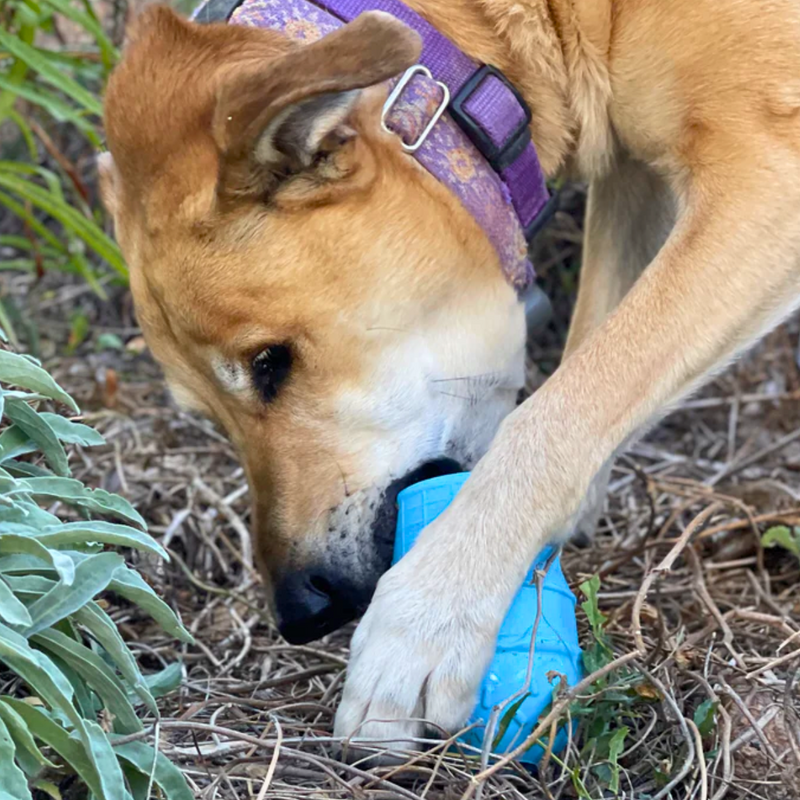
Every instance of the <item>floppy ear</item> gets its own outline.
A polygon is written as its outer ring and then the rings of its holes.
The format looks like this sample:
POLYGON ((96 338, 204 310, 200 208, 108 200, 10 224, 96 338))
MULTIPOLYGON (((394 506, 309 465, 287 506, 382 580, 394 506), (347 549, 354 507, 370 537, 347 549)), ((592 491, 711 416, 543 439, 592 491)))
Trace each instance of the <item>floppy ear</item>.
MULTIPOLYGON (((223 80, 219 89, 212 125, 212 133, 225 162, 231 165, 245 161, 250 165, 276 175, 297 172, 312 165, 320 152, 330 152, 355 134, 344 124, 358 97, 358 90, 392 78, 416 62, 422 46, 416 33, 390 15, 374 11, 361 14, 357 19, 312 44, 294 47, 278 59, 244 69, 240 66, 223 80)), ((258 181, 243 180, 235 180, 237 191, 257 190, 258 181)))

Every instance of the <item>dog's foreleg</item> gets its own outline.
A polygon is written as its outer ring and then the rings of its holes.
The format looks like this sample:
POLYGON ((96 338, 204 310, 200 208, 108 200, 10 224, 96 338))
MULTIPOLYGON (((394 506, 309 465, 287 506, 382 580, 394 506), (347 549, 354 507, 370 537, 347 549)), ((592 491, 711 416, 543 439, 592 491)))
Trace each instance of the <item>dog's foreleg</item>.
MULTIPOLYGON (((633 285, 647 265, 653 260, 672 229, 675 218, 675 199, 666 182, 645 165, 620 151, 615 158, 610 170, 592 182, 589 188, 583 253, 578 296, 564 353, 564 360, 600 325, 617 306, 633 285)), ((584 543, 593 534, 604 507, 608 483, 614 460, 613 454, 604 464, 591 482, 576 517, 574 537, 584 543)))
MULTIPOLYGON (((661 250, 606 320, 589 328, 588 315, 601 313, 585 299, 563 364, 541 390, 507 419, 480 468, 482 477, 515 482, 517 487, 504 489, 525 504, 525 518, 537 518, 546 530, 567 532, 593 479, 621 445, 654 420, 786 316, 797 305, 800 294, 800 206, 797 187, 776 176, 766 180, 753 178, 744 191, 737 178, 717 175, 695 185, 685 197, 679 219, 661 250), (791 198, 778 209, 770 207, 775 184, 791 198), (499 468, 517 460, 520 469, 499 468)), ((591 254, 584 292, 602 281, 602 270, 591 254)))
POLYGON ((790 312, 800 299, 800 168, 758 172, 755 153, 752 172, 708 167, 683 196, 677 221, 667 241, 612 314, 581 341, 545 385, 505 420, 492 446, 446 512, 423 531, 414 548, 381 579, 371 605, 354 638, 351 666, 336 724, 337 735, 386 737, 402 743, 420 731, 419 716, 451 729, 467 718, 491 653, 499 625, 534 555, 549 541, 568 533, 593 477, 627 438, 658 416, 790 312), (777 192, 784 202, 773 203, 777 192))

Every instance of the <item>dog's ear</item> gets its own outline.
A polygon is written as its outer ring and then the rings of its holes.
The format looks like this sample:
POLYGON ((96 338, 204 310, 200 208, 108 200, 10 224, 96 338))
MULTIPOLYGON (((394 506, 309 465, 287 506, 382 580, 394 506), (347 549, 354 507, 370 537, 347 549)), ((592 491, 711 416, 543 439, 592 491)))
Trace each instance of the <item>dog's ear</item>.
POLYGON ((366 12, 350 23, 310 45, 295 47, 278 59, 246 68, 237 64, 221 82, 212 124, 212 132, 228 172, 225 188, 239 194, 263 190, 263 175, 281 176, 298 172, 314 164, 321 153, 327 154, 349 140, 355 133, 345 124, 361 90, 395 76, 416 62, 420 52, 420 40, 417 34, 390 15, 380 12, 366 12), (261 172, 261 177, 244 174, 253 168, 261 172))

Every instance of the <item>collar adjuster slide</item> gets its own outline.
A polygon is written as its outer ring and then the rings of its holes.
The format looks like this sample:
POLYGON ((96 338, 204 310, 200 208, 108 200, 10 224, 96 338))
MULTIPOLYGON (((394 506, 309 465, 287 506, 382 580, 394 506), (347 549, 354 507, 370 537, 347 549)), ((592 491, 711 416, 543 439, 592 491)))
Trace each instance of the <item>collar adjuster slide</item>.
POLYGON ((442 115, 447 109, 450 98, 450 91, 446 84, 433 78, 431 71, 423 65, 417 64, 407 69, 390 94, 384 104, 381 115, 381 126, 384 131, 391 134, 397 133, 387 125, 387 119, 395 103, 405 88, 416 74, 422 74, 430 80, 436 83, 442 92, 442 100, 426 126, 413 143, 407 143, 400 137, 403 149, 407 152, 412 153, 419 149, 427 138, 442 115))

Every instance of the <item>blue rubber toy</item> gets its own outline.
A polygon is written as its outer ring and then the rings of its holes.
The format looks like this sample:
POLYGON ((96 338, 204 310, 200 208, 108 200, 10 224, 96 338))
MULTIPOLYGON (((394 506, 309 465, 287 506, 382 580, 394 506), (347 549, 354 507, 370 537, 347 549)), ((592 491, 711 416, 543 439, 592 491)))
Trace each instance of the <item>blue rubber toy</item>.
MULTIPOLYGON (((516 700, 506 706, 499 715, 494 735, 498 734, 510 709, 517 706, 500 742, 493 748, 494 752, 504 753, 519 745, 534 728, 539 717, 551 702, 554 686, 547 677, 551 671, 564 675, 569 685, 575 685, 583 676, 581 655, 575 617, 575 599, 564 577, 559 560, 557 558, 550 566, 543 583, 543 610, 537 633, 531 681, 526 698, 520 703, 516 700)), ((480 689, 477 705, 470 718, 470 724, 479 720, 484 723, 468 731, 461 739, 464 743, 478 748, 482 746, 485 728, 493 708, 518 692, 523 686, 527 674, 531 639, 537 610, 537 591, 533 581, 534 570, 544 567, 553 550, 548 546, 537 556, 500 629, 495 654, 480 689)), ((444 511, 470 474, 459 473, 434 478, 412 485, 398 494, 399 510, 393 561, 398 561, 412 546, 420 531, 444 511)), ((524 763, 535 766, 543 755, 543 748, 537 745, 527 750, 519 759, 524 763)), ((567 730, 561 728, 553 744, 553 751, 557 753, 567 745, 567 730)))

